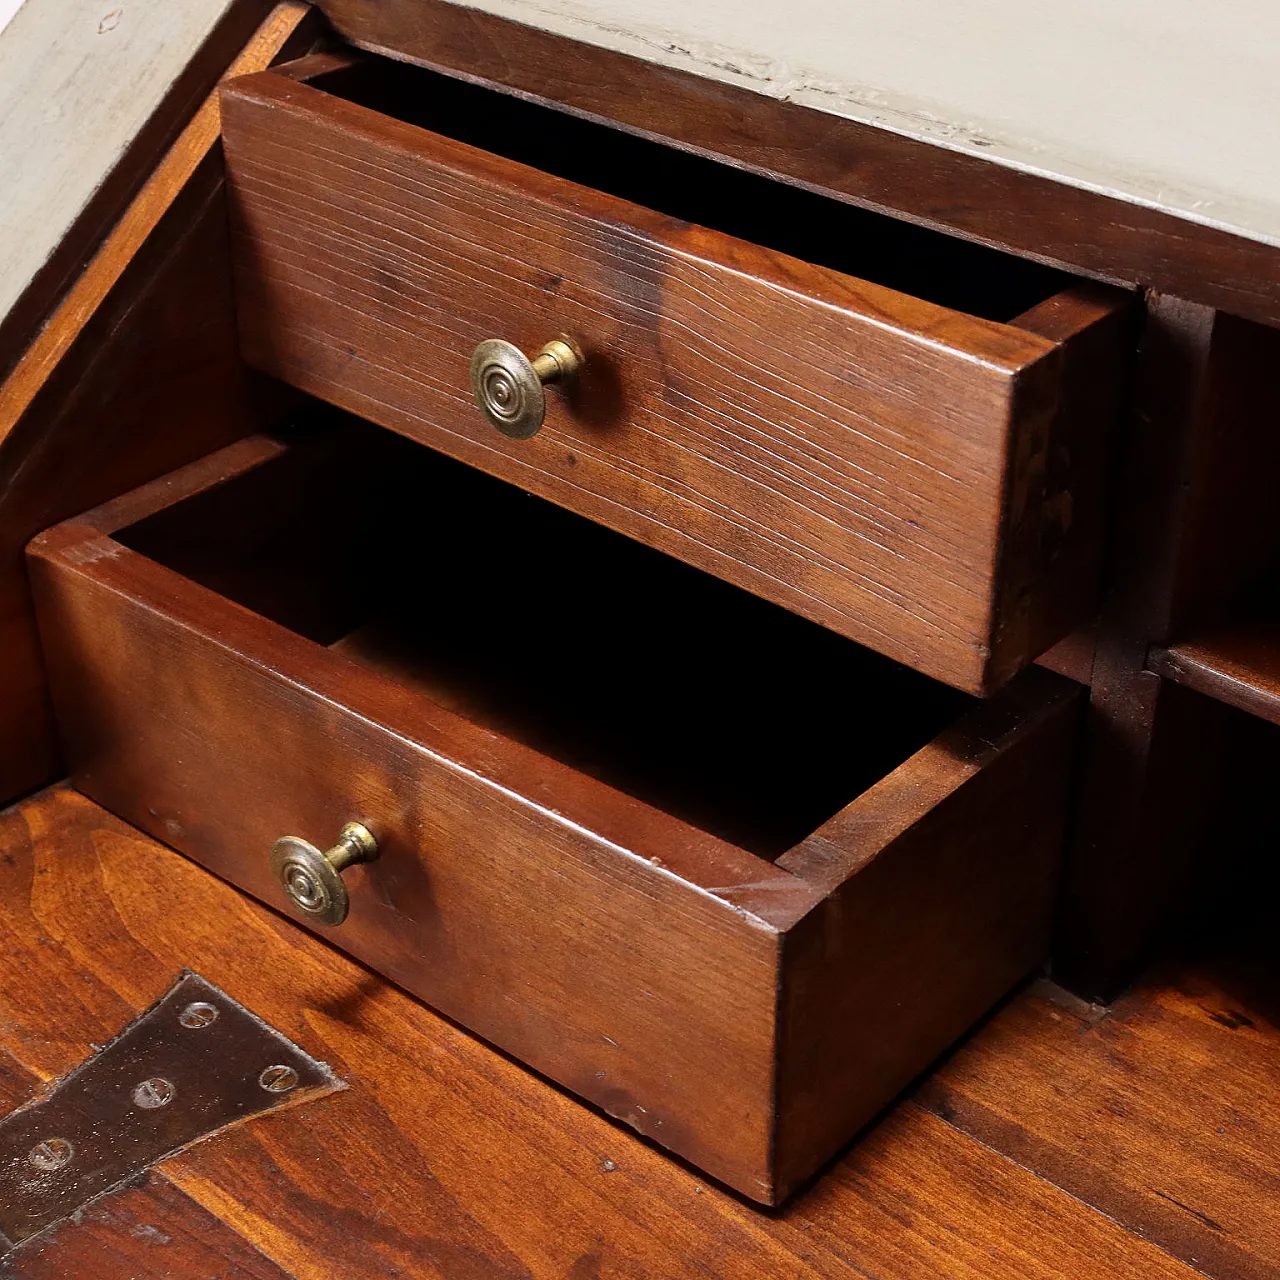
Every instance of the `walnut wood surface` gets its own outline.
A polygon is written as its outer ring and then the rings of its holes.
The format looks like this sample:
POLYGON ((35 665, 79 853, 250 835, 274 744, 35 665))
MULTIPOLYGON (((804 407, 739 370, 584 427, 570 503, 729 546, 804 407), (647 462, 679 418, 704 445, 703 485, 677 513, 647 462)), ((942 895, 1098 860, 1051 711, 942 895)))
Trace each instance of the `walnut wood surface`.
POLYGON ((320 6, 347 41, 465 79, 501 86, 583 116, 617 122, 625 128, 850 201, 1086 274, 1172 293, 1270 324, 1280 324, 1280 249, 1211 227, 849 120, 524 26, 444 0, 321 0, 320 6))
POLYGON ((68 1280, 72 1277, 94 1277, 101 1280, 292 1280, 288 1273, 262 1255, 251 1243, 164 1178, 151 1174, 142 1187, 130 1187, 88 1207, 74 1218, 26 1242, 0 1261, 0 1276, 5 1280, 68 1280))
POLYGON ((1076 687, 1045 671, 1031 671, 860 796, 776 866, 439 706, 385 676, 259 616, 109 538, 112 531, 285 456, 283 445, 255 436, 33 541, 32 568, 59 719, 78 787, 257 895, 277 902, 265 855, 275 837, 297 832, 320 844, 353 818, 371 827, 383 847, 379 861, 351 871, 352 915, 333 940, 490 1040, 756 1199, 778 1202, 1044 954, 1061 828, 1076 687), (868 1033, 879 1043, 874 1055, 855 1047, 868 1033))
POLYGON ((973 317, 679 221, 427 131, 277 74, 241 79, 223 97, 236 243, 238 311, 243 351, 254 366, 729 580, 924 672, 971 691, 990 691, 1091 612, 1100 514, 1097 474, 1077 474, 1087 459, 1100 463, 1123 349, 1122 294, 1083 291, 1060 299, 1053 337, 973 317), (547 425, 533 440, 509 441, 490 428, 471 402, 467 362, 479 340, 500 335, 532 352, 558 331, 576 336, 588 361, 571 396, 553 395, 547 425), (1083 405, 1066 383, 1078 380, 1093 388, 1083 405))
MULTIPOLYGON (((22 553, 27 540, 50 524, 266 424, 281 413, 281 394, 244 367, 237 352, 229 271, 216 98, 209 98, 181 134, 0 388, 0 701, 5 722, 0 737, 0 797, 12 798, 56 776, 59 757, 22 553)), ((298 28, 308 12, 299 2, 281 4, 234 62, 235 71, 263 67, 283 51, 302 51, 314 37, 298 28)))
POLYGON ((1148 668, 1162 677, 1274 723, 1280 723, 1280 627, 1274 620, 1258 621, 1244 619, 1234 624, 1226 624, 1169 647, 1152 650, 1148 657, 1148 668))
MULTIPOLYGON (((314 938, 61 786, 0 816, 0 934, 10 965, 29 979, 0 988, 0 1046, 41 1079, 64 1071, 163 990, 174 971, 190 964, 334 1067, 352 1086, 320 1109, 289 1112, 231 1131, 165 1163, 159 1173, 297 1280, 386 1276, 607 1278, 695 1275, 753 1280, 795 1275, 913 1280, 932 1275, 977 1280, 1113 1279, 1188 1280, 1201 1273, 1108 1218, 1067 1193, 934 1115, 904 1102, 783 1211, 760 1213, 492 1051, 314 938)), ((996 1025, 1004 1049, 984 1057, 986 1075, 1021 1096, 1038 1075, 1037 1046, 1052 1043, 1060 1071, 1118 1070, 1096 1056, 1097 1035, 1035 990, 1010 1007, 1018 1027, 1043 1031, 1047 1040, 1019 1039, 1008 1016, 996 1025)), ((1225 1044, 1251 1033, 1192 1018, 1145 1042, 1142 1072, 1169 1079, 1201 1058, 1204 1033, 1225 1044)), ((1150 1148, 1112 1115, 1115 1105, 1079 1115, 1085 1142, 1105 1141, 1137 1178, 1149 1167, 1150 1148)), ((48 1252, 87 1260, 101 1280, 125 1280, 140 1269, 74 1238, 71 1224, 48 1252)), ((1244 1176, 1236 1182, 1242 1242, 1266 1230, 1270 1199, 1244 1176)), ((1257 1078, 1240 1056, 1218 1052, 1210 1069, 1224 1090, 1257 1078)), ((102 1207, 171 1234, 168 1219, 118 1199, 102 1207)), ((1178 1153, 1184 1179, 1194 1178, 1204 1147, 1188 1140, 1178 1153)), ((1118 1099, 1140 1096, 1147 1074, 1115 1074, 1118 1099)), ((1139 1026, 1142 1008, 1156 1009, 1165 985, 1139 998, 1126 1022, 1139 1026)), ((1212 1209, 1190 1189, 1155 1182, 1194 1208, 1212 1209)), ((1159 1109, 1170 1095, 1152 1091, 1146 1103, 1159 1109)), ((1234 995, 1222 1009, 1254 1010, 1234 995)), ((1164 1150, 1172 1151, 1181 1131, 1170 1128, 1164 1150)))
POLYGON ((1280 1159, 1274 1136, 1279 1119, 1273 1087, 1280 1051, 1275 998, 1275 948, 1270 936, 1250 955, 1163 968, 1118 1002, 1111 1011, 1043 996, 1015 1001, 925 1087, 923 1102, 937 1114, 1211 1276, 1261 1280, 1280 1271, 1280 1219, 1274 1206, 1280 1159))

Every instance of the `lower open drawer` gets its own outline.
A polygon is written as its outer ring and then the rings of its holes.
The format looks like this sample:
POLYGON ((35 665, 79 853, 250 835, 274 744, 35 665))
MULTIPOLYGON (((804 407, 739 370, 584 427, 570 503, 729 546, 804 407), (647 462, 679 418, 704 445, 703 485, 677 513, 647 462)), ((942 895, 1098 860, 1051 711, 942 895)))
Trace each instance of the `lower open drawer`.
POLYGON ((274 840, 292 834, 325 847, 348 821, 362 822, 378 841, 378 859, 346 870, 350 915, 326 937, 477 1033, 756 1200, 782 1200, 1045 954, 1078 688, 1046 671, 1028 670, 990 701, 977 702, 701 572, 372 426, 347 421, 286 441, 254 436, 38 537, 28 552, 58 717, 76 785, 102 804, 264 900, 288 907, 268 862, 274 840))

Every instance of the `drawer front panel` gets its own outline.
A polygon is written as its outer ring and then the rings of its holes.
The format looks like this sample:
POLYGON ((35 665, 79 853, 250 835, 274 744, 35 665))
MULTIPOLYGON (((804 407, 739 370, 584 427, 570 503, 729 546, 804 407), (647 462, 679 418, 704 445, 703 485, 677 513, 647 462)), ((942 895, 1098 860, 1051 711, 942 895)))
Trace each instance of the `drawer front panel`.
MULTIPOLYGON (((1060 590, 1079 595, 1064 612, 1086 609, 1081 582, 1057 582, 1043 556, 1061 550, 1063 502, 1048 495, 1053 438, 1063 423, 1064 341, 969 316, 675 220, 394 120, 280 75, 241 80, 225 97, 226 148, 233 199, 241 341, 249 361, 283 379, 721 576, 929 674, 975 692, 994 687, 1051 641, 1027 615, 1060 590), (489 426, 471 400, 467 365, 478 342, 501 336, 531 353, 561 332, 576 338, 587 359, 575 386, 548 392, 547 424, 533 439, 510 441, 489 426)), ((1080 330, 1109 322, 1116 300, 1081 306, 1080 330)))
MULTIPOLYGON (((410 694, 402 710, 377 678, 334 657, 343 692, 300 678, 286 653, 272 655, 268 624, 214 598, 196 620, 165 589, 166 572, 118 548, 121 573, 88 577, 61 566, 37 572, 47 650, 75 785, 107 807, 273 906, 286 906, 267 864, 273 840, 292 833, 325 847, 348 820, 364 822, 381 845, 377 861, 347 870, 351 915, 325 937, 503 1049, 755 1199, 769 1199, 779 932, 766 921, 661 867, 646 853, 645 808, 621 795, 608 836, 561 815, 575 810, 573 790, 608 791, 542 759, 498 784, 422 743, 423 711, 410 694), (558 812, 533 798, 550 791, 558 812)), ((816 898, 800 880, 689 829, 650 810, 653 843, 678 855, 681 843, 707 846, 722 883, 794 909, 816 898)), ((513 744, 469 742, 472 759, 498 756, 513 744)))

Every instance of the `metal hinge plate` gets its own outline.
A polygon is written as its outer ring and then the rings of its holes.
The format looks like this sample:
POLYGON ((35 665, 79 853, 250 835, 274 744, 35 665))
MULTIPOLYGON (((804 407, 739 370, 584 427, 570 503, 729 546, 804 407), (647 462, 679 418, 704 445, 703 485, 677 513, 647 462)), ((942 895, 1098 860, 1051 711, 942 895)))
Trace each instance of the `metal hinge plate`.
POLYGON ((36 1099, 0 1120, 0 1248, 8 1248, 49 1227, 95 1199, 133 1180, 154 1163, 239 1121, 345 1088, 327 1065, 319 1062, 199 975, 186 970, 166 994, 111 1041, 36 1099))

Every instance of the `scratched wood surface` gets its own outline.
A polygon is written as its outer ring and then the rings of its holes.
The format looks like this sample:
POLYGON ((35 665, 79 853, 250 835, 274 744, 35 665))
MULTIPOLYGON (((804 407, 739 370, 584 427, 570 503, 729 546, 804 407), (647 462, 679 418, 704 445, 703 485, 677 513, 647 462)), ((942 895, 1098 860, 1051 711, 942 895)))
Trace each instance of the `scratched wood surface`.
MULTIPOLYGON (((928 1275, 980 1280, 1189 1279, 1204 1273, 1091 1207, 1087 1182, 1070 1194, 913 1102, 903 1102, 783 1212, 760 1212, 522 1069, 275 914, 60 785, 0 815, 0 936, 11 971, 26 977, 0 989, 0 1046, 18 1068, 41 1081, 66 1070, 158 995, 181 965, 191 965, 334 1067, 352 1086, 320 1107, 283 1113, 221 1135, 162 1165, 158 1176, 196 1203, 185 1219, 168 1187, 149 1203, 121 1198, 102 1203, 113 1229, 143 1243, 96 1241, 96 1219, 66 1226, 12 1272, 27 1279, 52 1275, 59 1256, 90 1264, 99 1280, 204 1274, 135 1261, 150 1239, 201 1235, 209 1214, 265 1258, 251 1263, 222 1243, 223 1274, 322 1280, 389 1276, 590 1278, 820 1276, 912 1280, 928 1275)), ((1157 1115, 1165 1091, 1157 1086, 1194 1066, 1227 1095, 1258 1083, 1274 1040, 1237 994, 1223 1005, 1259 1025, 1234 1031, 1200 1013, 1150 1040, 1147 1055, 1112 1067, 1096 1052, 1097 1024, 1069 1017, 1037 991, 1016 999, 987 1052, 989 1031, 978 1034, 966 1078, 1000 1082, 1025 1100, 1040 1045, 1064 1071, 1104 1070, 1116 1091, 1157 1115), (1206 1056, 1204 1032, 1259 1041, 1255 1058, 1206 1056)), ((1112 1113, 1079 1103, 1063 1123, 1143 1174, 1152 1148, 1112 1113)), ((1265 1234, 1268 1206, 1243 1166, 1231 1185, 1240 1202, 1230 1218, 1241 1237, 1265 1234)), ((1197 1120, 1193 1109, 1177 1104, 1160 1150, 1194 1183, 1202 1154, 1176 1126, 1197 1120)), ((1151 1018, 1183 998, 1168 984, 1135 999, 1151 1018)), ((1262 1174, 1257 1097, 1237 1101, 1262 1174)), ((1169 1192, 1213 1217, 1214 1204, 1170 1182, 1169 1192)), ((21 1096, 21 1079, 4 1096, 21 1096)))

